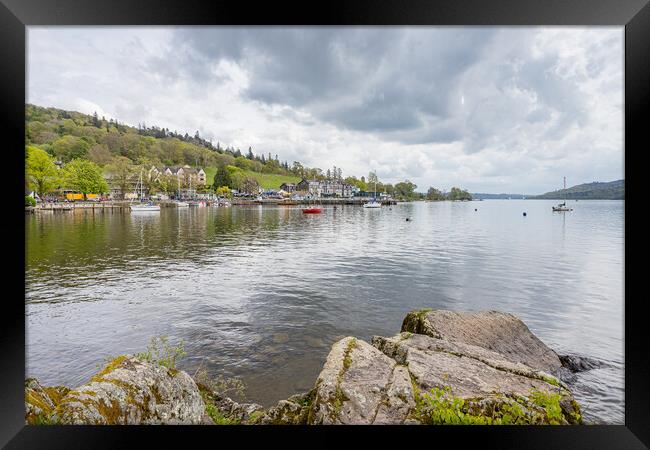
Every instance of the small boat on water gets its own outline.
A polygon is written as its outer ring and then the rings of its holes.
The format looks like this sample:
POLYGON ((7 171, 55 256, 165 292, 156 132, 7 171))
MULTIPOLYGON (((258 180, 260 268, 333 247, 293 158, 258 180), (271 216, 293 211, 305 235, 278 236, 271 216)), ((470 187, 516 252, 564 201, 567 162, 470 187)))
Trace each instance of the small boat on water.
POLYGON ((364 208, 381 208, 382 205, 374 199, 369 202, 364 204, 363 205, 364 208))
POLYGON ((182 208, 189 207, 189 204, 187 202, 179 201, 175 201, 174 203, 176 207, 182 208))
POLYGON ((564 193, 564 201, 556 206, 552 206, 552 211, 557 212, 565 212, 572 211, 573 209, 569 207, 566 206, 566 177, 564 177, 564 189, 563 187, 564 193))
POLYGON ((303 208, 302 211, 303 213, 308 214, 317 214, 322 212, 322 210, 321 208, 317 208, 314 207, 310 208, 303 208))
POLYGON ((375 180, 374 195, 371 201, 363 204, 364 209, 365 208, 381 208, 382 204, 381 203, 376 201, 376 182, 375 180))
POLYGON ((155 204, 149 203, 145 203, 141 204, 136 204, 130 205, 130 208, 132 212, 153 211, 160 211, 160 206, 155 204))
POLYGON ((135 190, 139 190, 140 194, 140 202, 142 203, 136 204, 131 204, 129 209, 133 212, 141 212, 156 211, 160 211, 160 206, 151 202, 144 203, 144 196, 142 178, 142 171, 141 171, 138 183, 135 190))

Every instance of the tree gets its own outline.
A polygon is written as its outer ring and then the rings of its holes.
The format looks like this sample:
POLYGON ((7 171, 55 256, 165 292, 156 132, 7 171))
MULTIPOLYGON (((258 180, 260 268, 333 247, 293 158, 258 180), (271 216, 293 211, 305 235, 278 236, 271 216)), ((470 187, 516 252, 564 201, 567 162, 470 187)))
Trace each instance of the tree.
POLYGON ((174 175, 163 173, 158 177, 157 182, 159 189, 163 192, 168 195, 176 190, 178 186, 177 176, 176 178, 174 175))
POLYGON ((254 158, 253 151, 252 153, 252 148, 249 146, 247 157, 249 160, 253 160, 254 158))
POLYGON ((229 198, 231 197, 231 191, 229 187, 227 186, 221 186, 216 189, 216 193, 218 197, 229 198))
POLYGON ((377 176, 375 172, 369 172, 369 174, 367 184, 370 185, 374 185, 374 183, 378 183, 379 181, 377 176))
POLYGON ((433 187, 430 187, 427 192, 426 197, 429 200, 436 201, 440 200, 444 200, 444 194, 439 190, 433 187))
POLYGON ((463 190, 457 187, 452 187, 450 192, 447 197, 451 200, 471 200, 472 198, 471 194, 465 190, 463 190))
POLYGON ((414 196, 414 191, 418 186, 408 180, 395 184, 394 189, 394 194, 398 197, 407 200, 411 200, 414 196))
POLYGON ((52 143, 54 154, 64 162, 67 162, 77 158, 85 158, 90 146, 88 142, 83 139, 76 136, 69 135, 65 135, 52 143))
POLYGON ((103 166, 110 163, 113 157, 109 150, 104 145, 96 144, 89 150, 88 155, 88 159, 92 161, 101 166, 103 166))
POLYGON ((130 159, 122 156, 119 156, 114 158, 112 162, 105 167, 105 172, 110 175, 112 183, 119 188, 122 198, 124 198, 125 193, 129 190, 134 172, 134 167, 130 159))
POLYGON ((58 169, 54 163, 53 158, 46 152, 36 147, 27 147, 26 174, 26 178, 34 185, 36 193, 41 197, 57 187, 60 179, 58 169))
POLYGON ((213 179, 213 188, 215 191, 219 188, 223 186, 232 187, 233 182, 230 173, 225 165, 221 165, 217 170, 213 179))
POLYGON ((84 194, 84 201, 88 193, 96 193, 100 194, 108 191, 108 186, 102 175, 101 168, 96 164, 86 160, 80 159, 74 159, 65 166, 64 171, 64 179, 66 187, 76 190, 84 194))
POLYGON ((259 187, 260 187, 259 183, 256 178, 250 177, 246 177, 243 182, 242 186, 242 190, 247 193, 250 194, 255 194, 259 192, 259 187))

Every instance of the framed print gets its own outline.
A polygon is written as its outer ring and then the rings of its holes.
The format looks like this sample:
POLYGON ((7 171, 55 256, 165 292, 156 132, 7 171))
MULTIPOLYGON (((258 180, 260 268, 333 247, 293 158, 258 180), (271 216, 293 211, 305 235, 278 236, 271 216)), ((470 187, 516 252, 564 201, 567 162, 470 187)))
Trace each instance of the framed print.
POLYGON ((491 448, 643 448, 648 445, 647 338, 637 295, 625 296, 636 264, 625 264, 641 247, 627 245, 640 203, 632 189, 643 165, 634 162, 646 144, 642 116, 648 110, 650 5, 645 1, 535 2, 360 2, 320 5, 311 11, 266 4, 257 9, 228 2, 147 2, 133 6, 121 1, 88 3, 3 0, 0 12, 2 27, 2 122, 10 162, 25 168, 8 183, 7 203, 25 211, 13 211, 5 234, 24 264, 7 263, 7 282, 18 292, 7 296, 3 327, 2 442, 7 448, 128 446, 135 436, 148 440, 193 437, 289 436, 379 439, 396 434, 406 439, 474 439, 491 448))

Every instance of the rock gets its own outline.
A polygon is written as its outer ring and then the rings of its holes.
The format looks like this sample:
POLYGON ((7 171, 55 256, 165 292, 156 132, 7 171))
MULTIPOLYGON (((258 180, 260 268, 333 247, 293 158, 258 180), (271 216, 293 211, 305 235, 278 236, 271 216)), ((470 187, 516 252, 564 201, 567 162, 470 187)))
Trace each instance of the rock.
POLYGON ((120 356, 110 363, 88 383, 70 391, 61 399, 53 414, 56 421, 62 424, 201 424, 205 411, 205 406, 195 382, 187 373, 166 368, 157 364, 142 361, 132 356, 120 356))
POLYGON ((429 390, 436 387, 452 386, 455 395, 463 398, 480 397, 496 392, 504 391, 515 395, 526 396, 533 388, 547 391, 556 390, 560 387, 566 388, 560 380, 549 374, 535 370, 522 364, 508 361, 500 354, 474 346, 461 343, 449 342, 423 335, 402 333, 392 338, 373 337, 373 345, 398 362, 408 367, 409 372, 421 390, 429 390))
POLYGON ((401 331, 427 335, 431 337, 451 342, 461 342, 496 352, 501 354, 510 361, 523 363, 532 368, 555 374, 562 365, 557 354, 536 337, 521 320, 514 315, 495 311, 475 312, 455 312, 443 310, 422 310, 410 312, 406 317, 403 322, 401 331))
POLYGON ((424 335, 401 333, 393 338, 373 337, 373 344, 385 354, 407 368, 417 397, 424 393, 436 392, 448 399, 455 399, 475 416, 495 416, 493 412, 515 407, 521 414, 521 423, 576 423, 580 421, 580 410, 566 385, 550 374, 536 370, 519 362, 508 361, 500 353, 459 342, 450 342, 424 335), (544 409, 554 396, 562 413, 554 417, 544 409))
POLYGON ((396 362, 366 342, 348 336, 334 344, 316 383, 316 394, 310 409, 308 424, 373 424, 377 420, 381 423, 401 423, 406 419, 413 401, 413 395, 410 391, 410 383, 405 382, 404 368, 399 368, 396 362))
POLYGON ((234 423, 240 423, 245 424, 249 422, 256 422, 259 416, 260 418, 264 410, 263 406, 255 403, 238 403, 227 397, 214 392, 210 392, 207 400, 211 401, 224 417, 234 423))
POLYGON ((35 378, 30 378, 25 381, 25 395, 26 417, 26 423, 31 425, 36 424, 46 424, 53 423, 51 417, 52 414, 63 397, 68 393, 69 389, 63 386, 47 387, 43 387, 35 378))
POLYGON ((596 359, 583 356, 573 355, 560 355, 559 358, 563 367, 575 373, 586 371, 598 368, 606 367, 609 366, 605 363, 596 359))
POLYGON ((300 403, 289 400, 280 400, 276 406, 270 408, 259 421, 258 423, 268 425, 300 425, 307 424, 309 410, 309 406, 300 405, 300 403))
POLYGON ((273 342, 277 344, 281 344, 285 343, 289 341, 289 337, 288 333, 277 333, 273 335, 273 342))

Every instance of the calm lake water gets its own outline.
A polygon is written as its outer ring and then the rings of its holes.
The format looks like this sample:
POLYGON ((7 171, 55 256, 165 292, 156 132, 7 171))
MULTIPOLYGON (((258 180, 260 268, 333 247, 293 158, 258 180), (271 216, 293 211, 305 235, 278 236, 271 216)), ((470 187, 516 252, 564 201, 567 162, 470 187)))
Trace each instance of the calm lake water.
POLYGON ((160 213, 80 211, 26 216, 26 300, 27 374, 49 385, 77 386, 89 380, 106 357, 145 350, 151 336, 167 335, 172 343, 184 339, 187 356, 178 366, 192 374, 201 363, 213 373, 240 377, 247 385, 247 399, 267 405, 312 387, 333 342, 349 334, 368 341, 373 335, 395 335, 408 311, 425 307, 465 311, 494 309, 517 314, 537 336, 557 352, 585 355, 605 361, 611 366, 582 373, 572 387, 587 420, 623 424, 624 416, 623 304, 624 300, 624 201, 569 201, 573 213, 553 213, 550 207, 558 201, 530 200, 488 200, 471 202, 407 203, 375 210, 350 206, 326 207, 321 215, 303 215, 298 207, 254 207, 163 209, 160 213))

